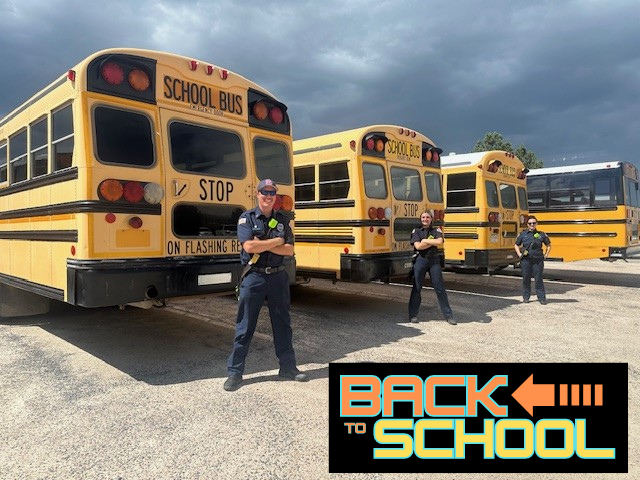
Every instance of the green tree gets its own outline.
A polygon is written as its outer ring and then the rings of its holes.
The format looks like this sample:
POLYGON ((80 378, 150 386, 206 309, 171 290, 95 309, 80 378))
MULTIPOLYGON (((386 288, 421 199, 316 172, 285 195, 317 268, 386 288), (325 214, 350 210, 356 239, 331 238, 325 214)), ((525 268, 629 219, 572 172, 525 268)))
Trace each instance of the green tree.
POLYGON ((526 168, 530 169, 541 168, 543 165, 543 161, 536 156, 533 152, 526 149, 524 145, 521 145, 514 149, 511 143, 507 140, 498 132, 487 132, 484 137, 475 144, 473 152, 478 152, 494 150, 503 150, 514 154, 522 161, 526 168))

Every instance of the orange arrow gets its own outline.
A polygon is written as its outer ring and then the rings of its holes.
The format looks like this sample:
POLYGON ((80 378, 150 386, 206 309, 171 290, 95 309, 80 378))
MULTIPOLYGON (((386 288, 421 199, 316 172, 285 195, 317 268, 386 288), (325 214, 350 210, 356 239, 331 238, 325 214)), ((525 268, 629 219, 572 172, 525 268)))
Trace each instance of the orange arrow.
POLYGON ((554 384, 533 384, 533 373, 512 395, 533 418, 533 406, 554 406, 554 384))

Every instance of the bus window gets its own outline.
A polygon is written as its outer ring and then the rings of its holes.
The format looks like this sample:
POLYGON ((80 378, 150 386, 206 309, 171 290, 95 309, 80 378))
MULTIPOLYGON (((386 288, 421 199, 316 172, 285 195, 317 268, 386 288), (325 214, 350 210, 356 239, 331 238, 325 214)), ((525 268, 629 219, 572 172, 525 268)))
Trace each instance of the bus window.
POLYGON ((261 138, 254 139, 254 149, 256 169, 257 175, 259 179, 268 178, 272 179, 277 184, 291 184, 291 165, 289 153, 286 144, 279 142, 261 138))
POLYGON ((386 199, 388 194, 384 168, 382 165, 370 163, 363 163, 362 166, 365 189, 365 194, 368 198, 381 199, 386 199))
POLYGON ((425 172, 425 181, 427 192, 427 197, 430 202, 437 203, 442 203, 443 201, 442 187, 441 182, 441 175, 431 172, 425 172))
POLYGON ((298 167, 294 169, 295 181, 295 198, 296 202, 315 201, 315 167, 313 166, 298 167))
POLYGON ((502 203, 503 208, 513 209, 517 209, 516 195, 516 191, 514 185, 504 184, 500 184, 500 195, 502 203))
POLYGON ((141 167, 154 165, 154 154, 152 130, 151 122, 147 116, 140 113, 101 106, 94 109, 94 114, 97 154, 98 160, 103 163, 118 164, 141 167))
POLYGON ((612 188, 612 179, 606 178, 595 178, 594 201, 594 206, 607 206, 616 204, 615 192, 612 188))
POLYGON ((527 190, 526 189, 522 187, 517 187, 518 194, 519 208, 522 210, 527 210, 528 208, 527 190))
POLYGON ((48 173, 48 148, 47 117, 35 123, 30 126, 30 141, 31 149, 30 153, 31 179, 48 173))
POLYGON ((26 129, 15 135, 9 139, 10 164, 11 170, 11 183, 16 183, 27 179, 26 157, 27 151, 27 134, 26 129))
POLYGON ((348 173, 347 162, 339 162, 341 163, 323 164, 319 166, 319 185, 320 201, 327 200, 342 199, 347 198, 350 186, 350 182, 348 173))
POLYGON ((7 182, 7 148, 6 143, 0 146, 0 183, 7 182))
POLYGON ((62 109, 52 113, 52 142, 54 169, 56 171, 72 166, 72 158, 74 142, 73 133, 73 122, 71 104, 62 109))
POLYGON ((465 207, 471 207, 475 206, 475 193, 476 173, 461 173, 459 174, 451 174, 448 176, 447 197, 446 208, 465 207))
POLYGON ((187 172, 211 175, 228 178, 242 178, 245 174, 244 159, 242 145, 240 137, 236 133, 179 122, 172 122, 170 126, 171 161, 176 170, 187 172))
POLYGON ((237 205, 204 204, 181 204, 176 206, 173 211, 173 224, 174 232, 177 237, 205 236, 228 237, 234 237, 237 233, 237 222, 244 209, 237 205))
POLYGON ((416 170, 403 168, 391 167, 390 172, 392 185, 393 195, 397 200, 421 201, 423 197, 420 179, 420 173, 416 170))
POLYGON ((529 207, 535 208, 548 206, 547 195, 548 188, 547 187, 547 176, 541 177, 530 177, 527 182, 528 203, 529 207))
POLYGON ((485 185, 487 200, 487 207, 499 207, 499 200, 497 188, 495 182, 486 180, 485 185))

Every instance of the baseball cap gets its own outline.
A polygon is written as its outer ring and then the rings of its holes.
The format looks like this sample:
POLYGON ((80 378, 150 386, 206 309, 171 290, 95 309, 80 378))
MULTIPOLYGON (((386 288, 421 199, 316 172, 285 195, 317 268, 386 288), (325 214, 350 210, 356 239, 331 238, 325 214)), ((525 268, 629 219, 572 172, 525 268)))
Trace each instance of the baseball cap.
POLYGON ((277 191, 278 189, 277 185, 270 179, 264 179, 259 182, 257 189, 258 191, 261 190, 266 187, 270 187, 277 191))

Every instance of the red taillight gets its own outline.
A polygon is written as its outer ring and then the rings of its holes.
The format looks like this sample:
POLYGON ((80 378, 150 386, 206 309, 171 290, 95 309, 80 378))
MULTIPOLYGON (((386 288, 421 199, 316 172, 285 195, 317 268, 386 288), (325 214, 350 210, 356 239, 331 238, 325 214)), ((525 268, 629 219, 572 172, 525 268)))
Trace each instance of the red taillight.
POLYGON ((75 81, 76 77, 76 72, 73 70, 68 70, 67 74, 67 78, 71 81, 75 81))
POLYGON ((375 150, 380 153, 384 151, 384 144, 383 140, 379 139, 378 138, 375 142, 375 150))
POLYGON ((377 233, 380 235, 385 235, 386 232, 384 228, 380 228, 377 233))
POLYGON ((383 220, 385 217, 385 213, 384 208, 381 207, 377 209, 377 214, 376 216, 378 220, 383 220))
POLYGON ((437 163, 439 160, 440 159, 438 151, 433 150, 432 159, 434 163, 437 163))
POLYGON ((135 181, 129 181, 124 185, 123 190, 123 195, 125 199, 129 202, 136 203, 143 199, 144 193, 144 188, 139 182, 135 181))
POLYGON ((111 213, 107 213, 105 216, 105 221, 110 224, 115 222, 116 218, 115 214, 111 213))
POLYGON ((498 222, 498 217, 499 219, 498 213, 494 212, 490 212, 488 216, 488 221, 493 223, 498 222))
POLYGON ((103 78, 108 84, 113 85, 119 85, 123 82, 124 78, 124 71, 120 65, 114 62, 108 62, 103 65, 101 69, 101 73, 103 78))
POLYGON ((370 207, 368 210, 368 215, 371 220, 373 220, 377 218, 377 209, 374 207, 370 207))
POLYGON ((128 222, 131 227, 135 229, 139 229, 142 226, 143 222, 141 218, 136 216, 132 217, 131 217, 128 222))
POLYGON ((348 247, 345 247, 343 251, 344 251, 345 254, 348 254, 349 252, 349 251, 348 247))
POLYGON ((123 189, 122 185, 119 180, 112 179, 108 179, 101 182, 98 188, 99 193, 102 198, 106 200, 111 202, 115 202, 121 199, 123 195, 123 189))
POLYGON ((274 106, 276 107, 272 107, 269 111, 269 119, 270 119, 272 123, 278 125, 282 123, 284 119, 284 115, 280 107, 274 106))
POLYGON ((198 63, 198 62, 194 60, 190 60, 192 61, 189 61, 189 66, 190 70, 195 71, 197 69, 198 63))
POLYGON ((128 76, 128 81, 131 87, 135 90, 140 92, 144 91, 148 89, 150 85, 150 81, 149 77, 146 72, 140 69, 132 69, 128 76))
POLYGON ((375 146, 375 140, 372 138, 370 138, 366 140, 365 146, 367 150, 373 150, 375 146))

